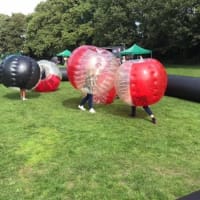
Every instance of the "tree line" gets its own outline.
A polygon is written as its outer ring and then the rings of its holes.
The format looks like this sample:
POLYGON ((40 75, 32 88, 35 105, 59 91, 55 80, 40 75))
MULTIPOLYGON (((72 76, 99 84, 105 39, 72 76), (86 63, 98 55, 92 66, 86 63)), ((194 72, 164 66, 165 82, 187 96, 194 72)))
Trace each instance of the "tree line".
POLYGON ((20 13, 16 13, 11 16, 0 14, 0 55, 11 53, 22 52, 36 58, 48 58, 65 49, 72 50, 81 45, 86 44, 95 45, 100 47, 105 46, 115 46, 122 45, 127 48, 131 46, 135 43, 145 48, 153 50, 153 56, 167 61, 180 62, 184 62, 189 61, 195 63, 200 63, 200 7, 199 0, 168 0, 166 1, 160 0, 75 0, 47 0, 38 4, 34 12, 29 15, 24 15, 20 13))

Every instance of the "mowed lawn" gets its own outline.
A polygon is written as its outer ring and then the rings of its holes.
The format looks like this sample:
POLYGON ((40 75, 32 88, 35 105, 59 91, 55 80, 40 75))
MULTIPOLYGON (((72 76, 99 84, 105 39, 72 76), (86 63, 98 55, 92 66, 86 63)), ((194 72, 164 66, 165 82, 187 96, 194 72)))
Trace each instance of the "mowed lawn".
MULTIPOLYGON (((19 91, 0 85, 0 115, 0 200, 86 200, 172 200, 200 189, 200 161, 199 157, 200 149, 200 107, 198 103, 165 96, 156 104, 151 107, 157 118, 157 125, 152 124, 145 112, 141 108, 137 108, 137 114, 135 118, 130 117, 130 107, 124 103, 120 99, 116 99, 112 105, 95 105, 96 114, 80 111, 77 107, 81 98, 81 94, 71 86, 69 82, 62 82, 58 90, 50 93, 39 93, 32 91, 28 92, 27 96, 30 100, 24 101, 19 100, 19 91)), ((167 66, 168 74, 177 74, 200 77, 200 66, 167 66)))

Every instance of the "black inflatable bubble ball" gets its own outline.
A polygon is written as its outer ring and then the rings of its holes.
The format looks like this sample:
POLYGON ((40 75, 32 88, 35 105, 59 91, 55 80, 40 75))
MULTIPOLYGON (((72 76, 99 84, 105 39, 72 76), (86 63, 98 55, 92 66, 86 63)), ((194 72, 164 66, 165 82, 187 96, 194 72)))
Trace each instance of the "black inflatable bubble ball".
POLYGON ((25 89, 32 89, 38 82, 40 78, 40 68, 36 61, 30 57, 26 56, 18 55, 12 55, 14 56, 10 56, 3 60, 3 61, 0 65, 0 82, 7 87, 17 87, 25 89))

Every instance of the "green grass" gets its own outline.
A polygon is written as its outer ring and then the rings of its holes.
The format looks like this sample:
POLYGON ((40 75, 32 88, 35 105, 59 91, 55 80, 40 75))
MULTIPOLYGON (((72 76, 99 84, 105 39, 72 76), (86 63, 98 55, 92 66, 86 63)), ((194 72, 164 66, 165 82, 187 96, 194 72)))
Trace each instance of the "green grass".
MULTIPOLYGON (((142 109, 138 108, 136 118, 130 118, 130 107, 118 99, 111 105, 95 105, 96 114, 92 114, 78 110, 77 106, 81 98, 80 93, 72 88, 69 82, 62 82, 58 91, 47 93, 28 92, 29 101, 19 101, 19 92, 0 85, 0 111, 1 115, 0 136, 0 200, 66 200, 70 199, 103 200, 120 200, 124 199, 145 200, 171 200, 200 189, 200 162, 199 157, 200 147, 199 118, 200 108, 198 103, 183 100, 165 96, 159 103, 151 106, 158 120, 158 125, 153 125, 142 109)), ((175 72, 184 72, 183 68, 174 68, 175 72)), ((187 75, 189 70, 185 68, 185 72, 187 75)), ((200 70, 196 68, 196 75, 200 70)), ((167 67, 170 72, 174 70, 167 67)))
POLYGON ((194 66, 182 65, 166 65, 167 70, 168 74, 183 75, 185 76, 200 77, 200 66, 196 65, 195 66, 193 65, 194 66))

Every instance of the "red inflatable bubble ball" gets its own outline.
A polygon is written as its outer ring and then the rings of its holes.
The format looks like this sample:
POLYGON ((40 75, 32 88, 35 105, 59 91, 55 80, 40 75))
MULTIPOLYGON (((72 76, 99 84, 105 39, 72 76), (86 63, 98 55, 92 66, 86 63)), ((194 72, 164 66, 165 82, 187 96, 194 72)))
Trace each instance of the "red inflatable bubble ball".
POLYGON ((94 98, 94 103, 97 104, 109 104, 113 103, 114 99, 115 101, 116 95, 116 90, 114 86, 112 89, 106 92, 104 93, 106 94, 100 95, 94 95, 93 100, 94 98))
POLYGON ((47 60, 42 60, 37 62, 40 67, 41 71, 41 80, 40 78, 39 82, 35 88, 35 91, 40 92, 49 92, 57 90, 60 84, 62 77, 61 72, 55 63, 47 60))
POLYGON ((145 106, 149 105, 154 104, 160 100, 164 95, 167 85, 167 74, 164 67, 158 60, 149 58, 150 59, 143 59, 128 61, 122 64, 119 68, 116 74, 115 85, 118 96, 122 100, 130 105, 141 106, 145 106))
POLYGON ((67 73, 68 71, 68 78, 73 87, 85 93, 90 93, 94 95, 94 102, 103 103, 107 103, 112 102, 115 96, 113 90, 116 72, 119 66, 118 62, 114 55, 110 52, 104 49, 93 46, 87 45, 83 45, 74 50, 68 60, 67 73), (109 100, 107 99, 109 96, 109 100))

